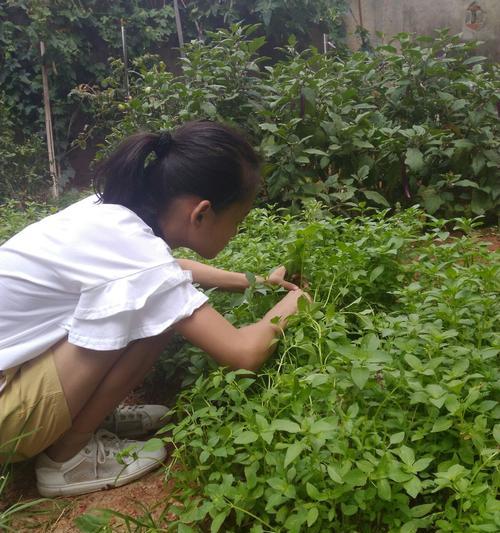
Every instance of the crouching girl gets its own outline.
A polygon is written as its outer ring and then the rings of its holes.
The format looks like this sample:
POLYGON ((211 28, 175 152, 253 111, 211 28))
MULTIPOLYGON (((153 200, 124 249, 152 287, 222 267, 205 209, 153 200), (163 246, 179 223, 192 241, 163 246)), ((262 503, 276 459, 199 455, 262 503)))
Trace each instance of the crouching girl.
POLYGON ((164 406, 118 407, 122 399, 143 380, 175 331, 205 351, 218 363, 227 367, 255 370, 271 355, 274 339, 296 308, 302 290, 284 280, 284 269, 277 270, 272 279, 290 292, 257 323, 236 329, 207 303, 207 297, 192 284, 237 292, 248 286, 245 275, 221 270, 194 261, 174 259, 171 250, 186 246, 205 258, 213 258, 225 247, 252 206, 259 184, 259 164, 253 149, 238 132, 216 122, 200 121, 185 124, 171 134, 138 133, 124 141, 98 169, 95 182, 98 193, 24 229, 0 248, 0 461, 17 461, 36 456, 37 487, 41 495, 74 495, 128 483, 151 470, 165 458, 165 451, 143 451, 140 442, 121 438, 145 433, 161 426, 164 406), (114 456, 130 444, 136 447, 136 458, 120 465, 114 456))

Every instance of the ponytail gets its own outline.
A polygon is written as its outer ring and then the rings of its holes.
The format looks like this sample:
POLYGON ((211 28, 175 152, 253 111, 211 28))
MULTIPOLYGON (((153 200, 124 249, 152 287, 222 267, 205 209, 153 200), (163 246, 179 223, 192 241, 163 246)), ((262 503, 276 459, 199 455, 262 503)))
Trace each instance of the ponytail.
POLYGON ((183 195, 194 195, 210 201, 215 211, 221 210, 236 202, 243 200, 256 190, 259 182, 259 160, 251 146, 239 132, 222 124, 209 121, 197 121, 187 123, 171 133, 167 132, 153 133, 138 133, 125 139, 112 154, 97 167, 93 187, 103 203, 120 204, 132 210, 150 226, 156 234, 160 235, 157 220, 158 216, 174 198, 183 195))
POLYGON ((152 133, 138 133, 125 139, 110 156, 97 166, 94 182, 94 189, 104 203, 115 203, 129 208, 136 203, 144 188, 145 163, 147 159, 157 148, 159 136, 152 133))

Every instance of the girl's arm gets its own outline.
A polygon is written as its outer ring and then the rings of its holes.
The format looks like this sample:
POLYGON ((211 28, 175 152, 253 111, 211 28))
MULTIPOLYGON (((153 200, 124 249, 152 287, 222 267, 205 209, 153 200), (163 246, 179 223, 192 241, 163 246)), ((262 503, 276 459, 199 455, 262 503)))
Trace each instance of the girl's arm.
MULTIPOLYGON (((176 259, 183 270, 191 270, 193 277, 193 281, 205 288, 211 288, 216 287, 220 289, 228 291, 241 292, 248 288, 249 284, 245 274, 223 270, 193 260, 185 259, 176 259)), ((261 283, 265 281, 282 286, 288 290, 295 290, 299 287, 283 279, 286 273, 285 267, 279 267, 266 279, 256 275, 257 281, 261 283)))
POLYGON ((203 305, 189 317, 174 325, 173 329, 185 337, 188 341, 204 350, 219 364, 234 369, 243 369, 255 371, 267 360, 274 350, 276 345, 273 341, 282 331, 286 324, 288 317, 297 311, 297 301, 303 295, 307 296, 301 289, 291 291, 280 301, 258 322, 238 329, 229 322, 208 304, 203 305), (280 320, 276 324, 272 320, 276 317, 280 320))

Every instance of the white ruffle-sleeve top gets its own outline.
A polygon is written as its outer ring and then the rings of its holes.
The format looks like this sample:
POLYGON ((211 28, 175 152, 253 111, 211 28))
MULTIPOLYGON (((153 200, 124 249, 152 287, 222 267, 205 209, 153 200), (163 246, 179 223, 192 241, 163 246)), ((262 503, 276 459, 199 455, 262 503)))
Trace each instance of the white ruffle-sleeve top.
POLYGON ((36 357, 67 335, 70 343, 93 350, 112 350, 124 347, 133 340, 157 335, 180 320, 189 316, 207 301, 207 297, 193 286, 191 273, 181 269, 164 240, 154 235, 151 229, 134 212, 120 205, 99 203, 93 195, 24 229, 0 247, 0 370, 5 370, 36 357))

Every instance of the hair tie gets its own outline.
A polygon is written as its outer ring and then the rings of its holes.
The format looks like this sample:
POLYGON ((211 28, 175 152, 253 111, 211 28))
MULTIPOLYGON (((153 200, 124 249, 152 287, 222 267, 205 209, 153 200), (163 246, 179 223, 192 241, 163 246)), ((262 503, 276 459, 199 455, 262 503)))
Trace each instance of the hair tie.
POLYGON ((167 155, 171 147, 173 140, 171 134, 167 131, 162 131, 159 135, 154 150, 158 158, 161 159, 167 155))

